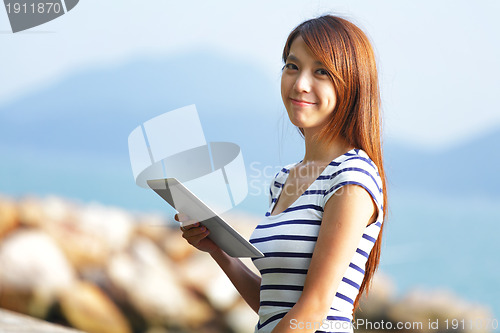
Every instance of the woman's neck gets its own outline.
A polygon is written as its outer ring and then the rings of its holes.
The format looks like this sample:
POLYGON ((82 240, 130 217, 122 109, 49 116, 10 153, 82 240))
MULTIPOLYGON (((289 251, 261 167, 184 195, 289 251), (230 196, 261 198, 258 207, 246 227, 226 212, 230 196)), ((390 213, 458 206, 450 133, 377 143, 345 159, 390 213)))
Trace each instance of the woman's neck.
POLYGON ((329 142, 321 141, 314 141, 310 136, 306 135, 305 138, 305 153, 302 164, 306 164, 310 163, 317 164, 327 164, 337 157, 342 155, 355 147, 351 145, 344 139, 340 137, 335 138, 333 141, 329 142))

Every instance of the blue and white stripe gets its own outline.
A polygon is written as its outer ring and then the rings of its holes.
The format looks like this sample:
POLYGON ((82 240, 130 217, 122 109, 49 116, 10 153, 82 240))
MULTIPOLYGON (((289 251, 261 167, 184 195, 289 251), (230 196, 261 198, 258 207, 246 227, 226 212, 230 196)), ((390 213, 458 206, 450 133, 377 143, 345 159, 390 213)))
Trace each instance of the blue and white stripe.
POLYGON ((371 195, 379 210, 377 221, 367 226, 355 252, 339 286, 326 318, 329 324, 326 330, 320 329, 316 332, 352 332, 352 327, 346 324, 352 320, 353 305, 364 277, 366 261, 378 236, 383 220, 383 200, 382 183, 377 168, 364 151, 355 149, 333 160, 307 190, 285 211, 276 215, 271 214, 288 176, 291 165, 284 167, 270 184, 270 206, 264 218, 254 231, 249 241, 265 254, 265 257, 252 259, 262 276, 260 298, 259 321, 254 331, 259 333, 270 332, 294 305, 301 294, 320 228, 323 214, 323 208, 330 197, 346 185, 355 184, 363 187, 371 195), (331 327, 343 327, 340 330, 331 327))

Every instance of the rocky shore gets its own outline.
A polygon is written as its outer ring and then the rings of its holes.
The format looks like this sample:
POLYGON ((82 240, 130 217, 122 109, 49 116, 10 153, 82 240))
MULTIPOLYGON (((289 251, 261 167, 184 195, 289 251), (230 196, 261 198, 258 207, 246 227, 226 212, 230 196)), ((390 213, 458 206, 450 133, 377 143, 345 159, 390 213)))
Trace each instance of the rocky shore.
MULTIPOLYGON (((83 204, 56 197, 26 197, 15 199, 0 195, 0 307, 91 333, 118 333, 145 332, 149 333, 182 332, 218 333, 225 332, 252 332, 258 318, 240 297, 228 279, 207 254, 195 250, 184 241, 175 223, 161 216, 131 213, 119 208, 105 206, 95 203, 83 204)), ((451 319, 488 321, 492 316, 487 307, 466 302, 450 292, 422 290, 415 290, 403 296, 396 296, 391 279, 378 272, 368 299, 363 300, 357 315, 357 332, 387 331, 440 332, 451 331, 451 319), (421 327, 395 329, 397 323, 422 322, 421 327), (438 328, 429 326, 437 320, 441 323, 438 328), (446 319, 450 320, 447 328, 443 323, 446 319), (386 327, 389 322, 393 324, 393 328, 386 327)), ((234 214, 227 219, 247 238, 258 221, 254 217, 234 214)), ((482 332, 493 331, 485 325, 466 325, 455 330, 482 332)))

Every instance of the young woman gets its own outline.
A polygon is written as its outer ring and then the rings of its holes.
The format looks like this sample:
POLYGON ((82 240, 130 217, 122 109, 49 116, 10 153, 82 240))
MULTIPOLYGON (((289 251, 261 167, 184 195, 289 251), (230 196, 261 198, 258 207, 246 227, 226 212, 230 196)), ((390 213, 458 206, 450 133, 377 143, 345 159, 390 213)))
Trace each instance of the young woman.
POLYGON ((361 295, 367 289, 379 262, 383 219, 386 208, 386 190, 381 148, 378 79, 373 51, 368 39, 360 29, 345 19, 328 15, 303 22, 290 33, 283 51, 284 64, 281 83, 282 98, 290 120, 302 133, 305 143, 305 156, 300 162, 284 167, 275 177, 270 186, 270 208, 249 240, 266 255, 262 258, 255 258, 253 262, 259 270, 261 276, 256 275, 238 259, 230 257, 207 238, 209 231, 198 223, 182 229, 184 239, 200 250, 208 252, 224 271, 245 300, 260 316, 254 332, 353 332, 351 321, 361 295))

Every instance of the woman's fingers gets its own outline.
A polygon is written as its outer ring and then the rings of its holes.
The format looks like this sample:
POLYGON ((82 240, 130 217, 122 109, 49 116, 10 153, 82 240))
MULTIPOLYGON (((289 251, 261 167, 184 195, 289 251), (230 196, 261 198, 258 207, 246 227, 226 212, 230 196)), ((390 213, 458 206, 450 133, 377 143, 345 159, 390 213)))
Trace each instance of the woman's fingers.
POLYGON ((181 213, 179 213, 174 216, 175 220, 180 222, 183 226, 179 227, 182 232, 182 237, 185 238, 188 243, 200 250, 208 252, 216 249, 216 245, 208 239, 206 241, 202 241, 211 233, 208 229, 198 221, 192 220, 186 215, 181 213))
POLYGON ((188 238, 202 233, 207 230, 205 226, 199 226, 199 222, 195 224, 187 226, 180 229, 183 231, 183 237, 188 238), (196 224, 198 225, 197 227, 196 224))
POLYGON ((183 223, 187 225, 185 225, 180 227, 181 231, 183 231, 183 232, 193 228, 199 227, 200 225, 200 223, 199 222, 191 221, 187 221, 183 223))
POLYGON ((194 245, 198 244, 201 240, 208 236, 209 232, 207 228, 204 226, 201 226, 197 227, 193 227, 189 229, 183 231, 182 237, 186 239, 190 244, 194 245))
POLYGON ((192 226, 197 227, 199 224, 200 223, 194 220, 190 220, 188 216, 184 214, 180 213, 174 215, 174 219, 179 222, 181 223, 181 230, 183 231, 191 228, 194 227, 192 226))
POLYGON ((174 219, 179 222, 186 222, 190 220, 189 216, 185 214, 181 213, 179 213, 174 216, 174 219))

